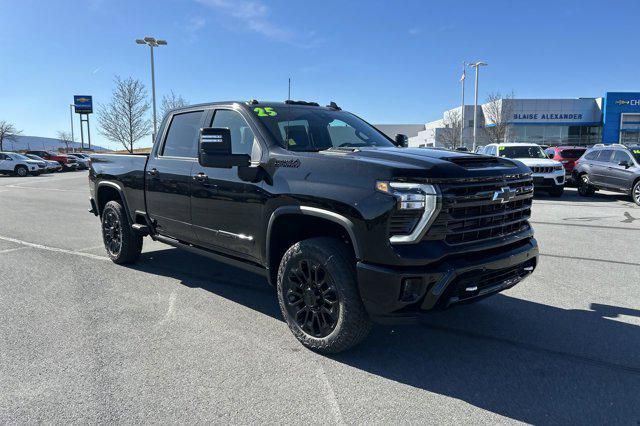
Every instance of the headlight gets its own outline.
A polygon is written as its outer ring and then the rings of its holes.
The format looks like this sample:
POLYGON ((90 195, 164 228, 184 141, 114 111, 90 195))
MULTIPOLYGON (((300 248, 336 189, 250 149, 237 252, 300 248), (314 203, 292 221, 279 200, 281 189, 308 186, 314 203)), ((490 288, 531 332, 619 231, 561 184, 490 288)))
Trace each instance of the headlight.
POLYGON ((397 201, 397 209, 403 211, 415 211, 420 214, 420 218, 410 233, 405 235, 394 235, 390 236, 391 243, 413 243, 421 239, 436 215, 438 208, 438 194, 436 189, 433 185, 427 184, 379 181, 376 184, 376 189, 381 192, 394 196, 397 201))

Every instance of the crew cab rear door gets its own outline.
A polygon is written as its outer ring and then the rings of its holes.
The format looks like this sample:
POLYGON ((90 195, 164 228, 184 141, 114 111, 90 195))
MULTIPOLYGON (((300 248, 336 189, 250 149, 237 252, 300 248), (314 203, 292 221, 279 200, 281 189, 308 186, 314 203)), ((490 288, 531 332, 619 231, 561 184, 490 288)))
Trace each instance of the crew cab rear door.
POLYGON ((191 226, 191 172, 197 160, 197 143, 200 129, 204 122, 204 109, 177 111, 167 118, 165 124, 162 129, 160 142, 153 150, 149 157, 145 171, 147 213, 156 224, 156 229, 160 234, 188 242, 195 242, 196 238, 191 226))
MULTIPOLYGON (((261 182, 251 182, 241 178, 240 167, 234 166, 229 168, 213 167, 206 167, 196 162, 192 171, 191 207, 193 228, 200 245, 232 255, 250 260, 259 260, 260 231, 263 224, 263 208, 266 201, 261 182)), ((209 113, 206 127, 226 128, 230 129, 232 150, 233 154, 247 154, 259 157, 259 143, 255 136, 257 132, 251 127, 251 119, 235 109, 219 107, 209 113)))

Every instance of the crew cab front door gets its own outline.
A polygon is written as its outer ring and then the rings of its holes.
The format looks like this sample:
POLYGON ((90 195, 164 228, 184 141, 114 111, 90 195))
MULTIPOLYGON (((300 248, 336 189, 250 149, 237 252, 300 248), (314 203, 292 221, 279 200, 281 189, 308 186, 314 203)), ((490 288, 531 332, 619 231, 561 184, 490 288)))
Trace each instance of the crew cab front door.
MULTIPOLYGON (((205 167, 196 162, 192 172, 191 208, 193 228, 200 245, 221 252, 250 260, 260 260, 258 240, 263 221, 262 211, 266 198, 260 182, 253 183, 242 179, 239 174, 239 167, 235 166, 229 168, 205 167)), ((206 127, 226 128, 230 129, 232 150, 233 154, 248 154, 259 158, 259 143, 256 139, 254 131, 245 117, 238 110, 219 108, 211 112, 213 116, 208 122, 206 127)))
POLYGON ((156 229, 160 234, 188 242, 195 242, 196 238, 191 225, 191 176, 194 166, 197 162, 197 148, 199 132, 204 122, 204 110, 195 110, 176 113, 169 117, 161 132, 162 136, 161 143, 150 153, 145 172, 147 213, 156 225, 156 229))

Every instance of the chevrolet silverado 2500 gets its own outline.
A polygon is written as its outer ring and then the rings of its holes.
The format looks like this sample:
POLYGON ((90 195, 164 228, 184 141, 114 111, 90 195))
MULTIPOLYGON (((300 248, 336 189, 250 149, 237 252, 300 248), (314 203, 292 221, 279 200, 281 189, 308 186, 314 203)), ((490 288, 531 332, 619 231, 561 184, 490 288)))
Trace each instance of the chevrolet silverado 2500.
POLYGON ((101 219, 103 240, 108 255, 115 263, 129 263, 139 258, 143 236, 264 275, 275 288, 282 314, 295 337, 307 347, 325 354, 345 350, 364 340, 373 322, 403 322, 414 320, 427 311, 475 301, 514 286, 536 268, 538 250, 529 221, 533 191, 531 172, 524 164, 504 158, 441 150, 404 147, 407 137, 399 134, 393 141, 368 123, 332 103, 325 108, 307 101, 266 102, 250 101, 201 104, 174 110, 165 115, 150 155, 93 154, 90 172, 91 211, 101 219))

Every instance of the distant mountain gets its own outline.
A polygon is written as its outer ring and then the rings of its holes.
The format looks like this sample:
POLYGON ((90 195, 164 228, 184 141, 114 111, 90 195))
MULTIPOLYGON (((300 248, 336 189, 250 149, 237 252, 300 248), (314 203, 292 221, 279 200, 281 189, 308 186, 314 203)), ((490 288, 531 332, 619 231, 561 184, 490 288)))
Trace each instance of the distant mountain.
MULTIPOLYGON (((3 149, 6 151, 35 150, 51 150, 56 151, 60 148, 65 148, 66 146, 60 139, 34 136, 18 136, 16 141, 3 141, 3 149)), ((78 142, 69 143, 69 148, 81 148, 81 144, 78 142)), ((110 149, 98 146, 91 144, 91 150, 108 150, 110 149)), ((88 148, 86 141, 85 142, 85 148, 88 148)))

